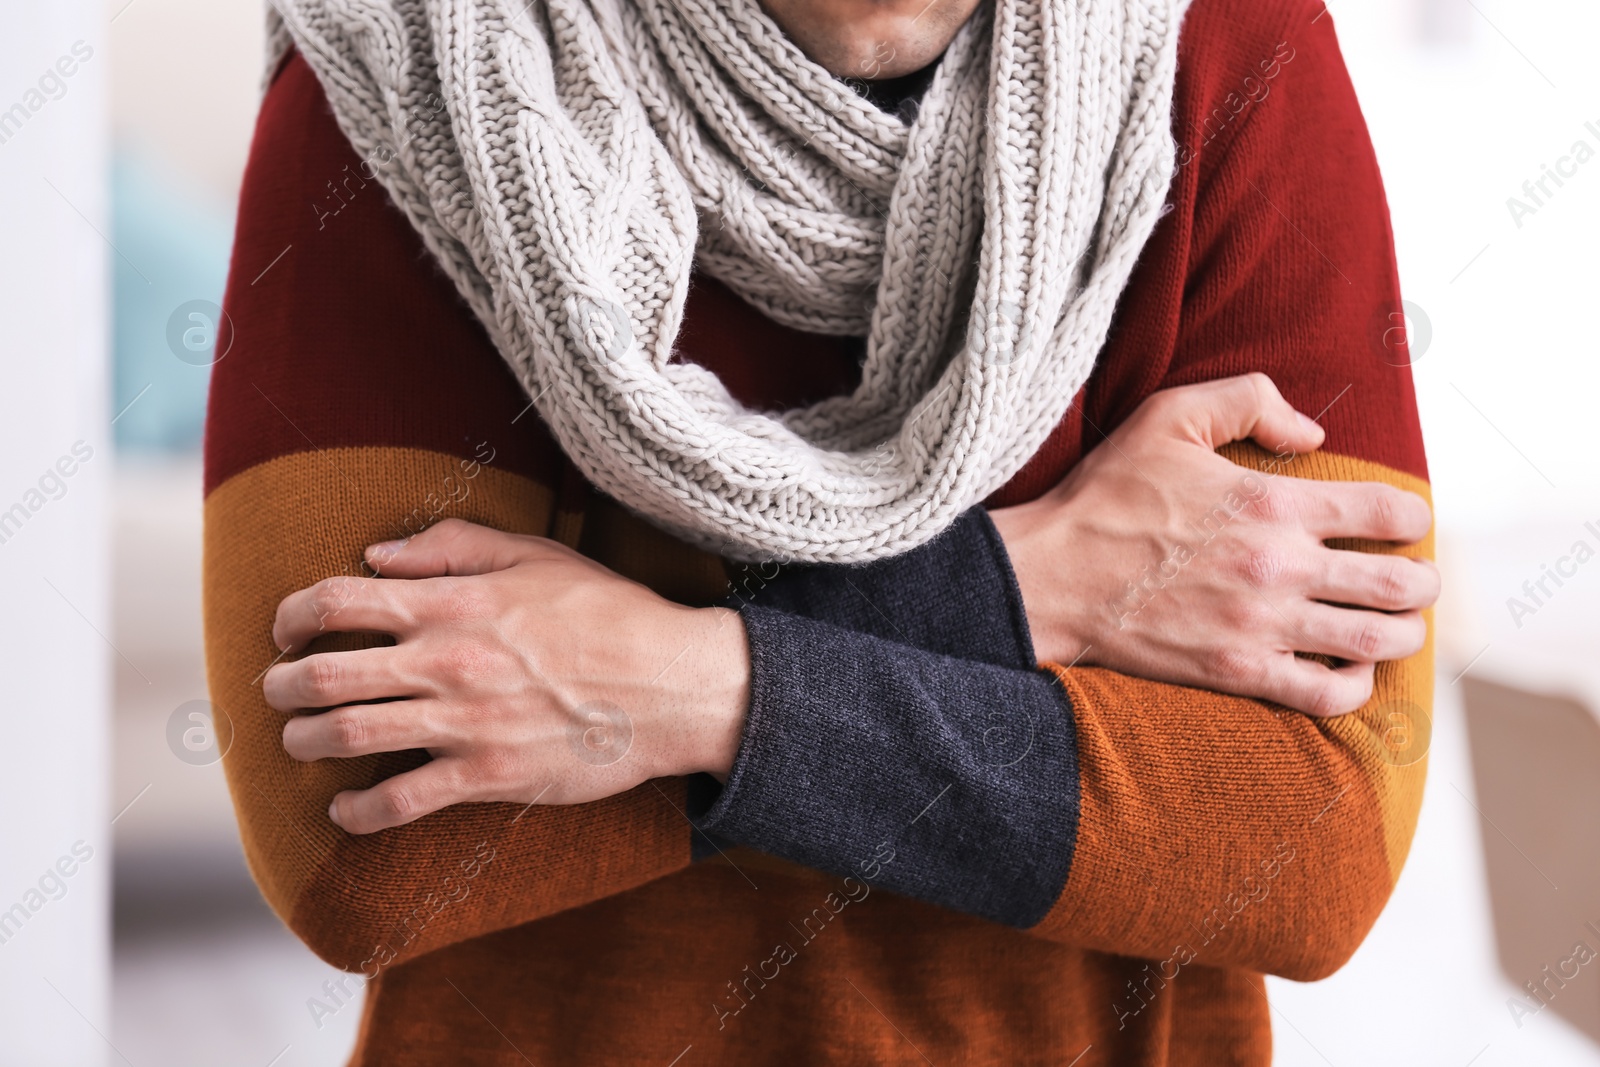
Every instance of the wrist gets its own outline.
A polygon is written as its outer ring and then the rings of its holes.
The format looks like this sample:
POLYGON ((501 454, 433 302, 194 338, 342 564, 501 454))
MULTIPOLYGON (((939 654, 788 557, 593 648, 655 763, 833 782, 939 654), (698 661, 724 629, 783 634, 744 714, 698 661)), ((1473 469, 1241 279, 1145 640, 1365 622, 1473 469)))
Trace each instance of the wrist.
POLYGON ((660 704, 667 719, 665 733, 671 740, 664 746, 653 778, 707 773, 724 782, 736 760, 748 712, 751 672, 747 633, 737 610, 725 608, 703 608, 690 611, 676 623, 688 642, 679 659, 669 666, 655 684, 663 688, 660 704))
POLYGON ((989 516, 1002 540, 1022 601, 1037 658, 1043 662, 1071 662, 1082 652, 1088 641, 1075 625, 1071 595, 1064 595, 1063 545, 1071 543, 1070 535, 1064 537, 1061 527, 1068 520, 1051 494, 1034 501, 991 511, 989 516))

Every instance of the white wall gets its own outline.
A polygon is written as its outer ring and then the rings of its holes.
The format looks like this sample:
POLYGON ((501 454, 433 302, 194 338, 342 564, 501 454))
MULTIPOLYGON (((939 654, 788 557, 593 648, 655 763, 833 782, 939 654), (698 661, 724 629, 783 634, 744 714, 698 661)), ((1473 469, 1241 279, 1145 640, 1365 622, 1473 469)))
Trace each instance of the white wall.
POLYGON ((1600 8, 1590 0, 1330 0, 1329 4, 1382 167, 1392 214, 1404 296, 1425 311, 1433 336, 1413 366, 1435 494, 1441 555, 1453 604, 1438 613, 1440 672, 1427 791, 1411 855, 1389 907, 1350 965, 1322 984, 1269 981, 1278 1067, 1372 1064, 1586 1067, 1600 1063, 1600 1050, 1553 1011, 1522 1019, 1507 1007, 1521 992, 1497 960, 1481 842, 1486 830, 1478 813, 1458 676, 1466 668, 1536 689, 1550 677, 1532 652, 1591 658, 1600 580, 1586 571, 1521 635, 1511 627, 1502 603, 1571 544, 1581 520, 1600 516, 1600 471, 1590 442, 1600 371, 1593 317, 1600 274, 1592 243, 1600 232, 1600 157, 1583 166, 1519 227, 1506 203, 1581 138, 1600 150, 1600 98, 1595 50, 1600 38, 1600 8))
MULTIPOLYGON (((140 0, 111 25, 112 132, 119 146, 153 158, 233 211, 257 110, 264 60, 264 4, 258 0, 140 0)), ((129 0, 106 0, 114 11, 129 0)))
POLYGON ((107 21, 98 2, 53 0, 49 3, 9 5, 0 39, 0 113, 20 103, 0 147, 0 363, 7 383, 0 393, 0 514, 20 504, 0 551, 0 674, 4 681, 4 769, 0 771, 0 923, 9 912, 16 927, 0 926, 0 1062, 41 1067, 108 1063, 108 915, 111 821, 118 802, 106 792, 108 676, 114 651, 100 634, 109 633, 103 518, 113 458, 105 399, 108 258, 105 165, 107 21), (58 83, 48 74, 64 56, 72 73, 58 83), (61 459, 65 477, 47 475, 61 459))

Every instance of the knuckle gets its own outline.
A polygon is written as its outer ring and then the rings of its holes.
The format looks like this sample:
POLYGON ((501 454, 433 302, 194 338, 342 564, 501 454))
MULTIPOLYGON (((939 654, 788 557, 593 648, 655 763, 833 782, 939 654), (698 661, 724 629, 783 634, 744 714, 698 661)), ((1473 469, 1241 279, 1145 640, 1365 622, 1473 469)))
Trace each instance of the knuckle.
POLYGON ((1142 434, 1160 434, 1166 429, 1182 421, 1195 404, 1191 387, 1178 387, 1157 391, 1142 401, 1123 426, 1110 432, 1116 436, 1121 429, 1128 436, 1137 437, 1142 434))
POLYGON ((519 763, 509 750, 502 748, 494 748, 480 754, 475 761, 475 777, 479 786, 483 788, 492 789, 516 782, 519 778, 519 763))
POLYGON ((353 593, 348 580, 340 576, 320 580, 310 589, 309 606, 319 620, 326 620, 334 616, 349 603, 353 593))
POLYGON ((1395 608, 1405 604, 1411 592, 1411 568, 1405 560, 1397 557, 1392 559, 1376 574, 1373 592, 1377 602, 1377 606, 1395 608))
POLYGON ((1400 504, 1396 493, 1386 488, 1381 488, 1373 494, 1369 504, 1374 527, 1384 535, 1393 536, 1398 534, 1401 520, 1400 504))
POLYGON ((1361 621, 1352 631, 1349 642, 1350 648, 1360 659, 1367 661, 1376 659, 1384 645, 1386 630, 1381 620, 1374 618, 1361 621))
POLYGON ((365 721, 360 714, 352 710, 340 710, 327 713, 329 717, 328 727, 330 746, 336 751, 356 753, 362 751, 371 733, 365 721))
POLYGON ((1253 637, 1276 628, 1272 625, 1277 621, 1277 615, 1271 606, 1256 595, 1246 595, 1241 597, 1228 613, 1234 630, 1239 634, 1253 637))
POLYGON ((1333 717, 1353 709, 1346 707, 1347 697, 1341 691, 1337 679, 1330 677, 1328 680, 1315 684, 1308 695, 1307 712, 1316 717, 1333 717))
POLYGON ((1265 373, 1260 371, 1251 371, 1244 376, 1247 383, 1254 394, 1255 401, 1260 405, 1264 406, 1276 399, 1278 391, 1272 379, 1265 373))
POLYGON ((1288 553, 1269 545, 1260 545, 1247 550, 1241 560, 1241 576, 1253 586, 1262 587, 1274 586, 1288 577, 1293 568, 1293 562, 1288 553))
POLYGON ((379 819, 386 824, 399 824, 411 821, 420 810, 420 801, 409 787, 390 784, 377 787, 376 808, 379 819))
POLYGON ((420 535, 438 543, 437 548, 448 551, 450 547, 467 536, 472 529, 472 524, 453 516, 439 520, 430 526, 420 535))
POLYGON ((1265 492, 1246 497, 1244 512, 1251 520, 1264 525, 1275 526, 1287 525, 1295 519, 1298 510, 1289 493, 1268 486, 1265 492))
POLYGON ((1161 390, 1148 397, 1140 406, 1150 415, 1158 418, 1171 413, 1175 406, 1181 404, 1183 399, 1176 390, 1161 390))
POLYGON ((437 666, 437 675, 454 689, 465 688, 491 671, 491 654, 475 642, 462 641, 452 643, 440 651, 437 666))
POLYGON ((337 688, 343 672, 335 655, 323 654, 312 657, 305 661, 303 685, 305 696, 312 702, 310 706, 321 706, 318 701, 330 699, 337 688))

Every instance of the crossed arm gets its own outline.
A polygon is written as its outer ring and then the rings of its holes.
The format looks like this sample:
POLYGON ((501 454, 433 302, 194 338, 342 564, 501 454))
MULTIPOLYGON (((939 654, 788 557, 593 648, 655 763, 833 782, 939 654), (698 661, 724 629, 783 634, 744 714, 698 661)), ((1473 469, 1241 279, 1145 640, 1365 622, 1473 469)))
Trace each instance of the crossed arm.
MULTIPOLYGON (((881 634, 882 607, 853 605, 851 569, 806 568, 749 602, 742 618, 730 607, 684 608, 556 543, 448 521, 412 539, 369 545, 364 561, 379 578, 339 577, 294 593, 279 604, 272 637, 289 654, 328 632, 384 633, 399 640, 396 646, 310 656, 273 665, 263 680, 268 704, 291 715, 282 734, 289 755, 304 761, 426 748, 432 761, 374 787, 335 796, 329 816, 352 833, 378 832, 463 801, 570 804, 602 799, 655 779, 705 772, 725 781, 734 768, 753 698, 769 704, 805 675, 762 673, 753 695, 751 651, 790 663, 821 657, 849 670, 859 651, 847 634, 830 634, 834 646, 817 651, 818 630, 766 617, 767 603, 788 603, 791 614, 973 664, 948 666, 946 700, 1002 708, 1026 696, 972 693, 1000 635, 974 632, 970 620, 932 610, 939 597, 1004 597, 1018 582, 1028 611, 1011 625, 995 612, 990 628, 1013 631, 1000 667, 1031 672, 1036 662, 1108 667, 1135 676, 1274 700, 1319 717, 1352 712, 1371 698, 1377 664, 1420 652, 1427 632, 1419 612, 1438 594, 1438 575, 1431 563, 1329 548, 1334 537, 1413 544, 1428 533, 1432 516, 1420 496, 1378 483, 1321 485, 1299 478, 1250 478, 1213 450, 1248 435, 1289 453, 1314 449, 1322 436, 1261 375, 1158 393, 1054 492, 1032 504, 994 512, 995 536, 980 544, 953 538, 888 571, 902 587, 881 594, 918 621, 919 641, 897 623, 881 634), (1193 545, 1182 576, 1146 599, 1123 588, 1142 566, 1179 546, 1193 545), (1183 531, 1231 494, 1239 500, 1208 544, 1183 531), (604 738, 610 745, 574 754, 571 742, 604 738), (627 752, 612 737, 627 722, 627 752)), ((871 715, 883 702, 874 690, 904 672, 886 665, 831 693, 840 716, 871 715)), ((883 583, 869 566, 858 581, 883 583)))
MULTIPOLYGON (((744 604, 691 610, 568 552, 558 488, 491 465, 469 472, 446 438, 413 448, 332 446, 291 406, 282 451, 227 477, 207 499, 206 596, 212 698, 233 720, 227 766, 251 865, 269 901, 331 963, 369 973, 432 949, 577 907, 686 868, 704 832, 828 869, 896 848, 884 885, 1069 943, 1181 965, 1188 958, 1308 978, 1329 972, 1353 949, 1385 900, 1406 850, 1423 779, 1416 729, 1425 728, 1432 666, 1418 610, 1436 589, 1426 532, 1425 483, 1378 460, 1316 448, 1322 437, 1253 383, 1245 404, 1203 402, 1172 410, 1174 392, 1158 394, 1039 502, 967 518, 943 541, 876 568, 775 577, 744 604), (362 550, 395 537, 395 521, 454 479, 471 487, 438 511, 501 534, 444 523, 399 549, 362 550), (1176 559, 1175 538, 1222 506, 1227 520, 1192 558, 1176 559), (701 771, 727 777, 720 797, 689 786, 701 771), (317 633, 308 655, 263 670, 317 633)), ((1371 262, 1388 256, 1386 231, 1317 217, 1318 199, 1254 174, 1297 219, 1292 230, 1223 164, 1185 256, 1214 265, 1189 289, 1166 385, 1236 374, 1247 367, 1331 367, 1327 403, 1369 355, 1354 323, 1392 295, 1392 275, 1363 276, 1326 234, 1357 230, 1371 262), (1284 293, 1328 313, 1306 333, 1275 334, 1284 293), (1308 231, 1360 285, 1353 296, 1302 243, 1308 231), (1244 335, 1224 306, 1249 306, 1258 335, 1244 335)), ((268 427, 286 416, 265 404, 322 367, 272 373, 269 339, 281 307, 249 320, 252 347, 218 366, 213 385, 257 405, 268 427)), ((1365 392, 1362 418, 1416 432, 1408 387, 1387 382, 1365 392)), ((1258 111, 1248 136, 1346 136, 1302 105, 1292 116, 1258 111)), ((416 253, 404 248, 347 264, 335 242, 319 247, 336 279, 416 253)), ((1368 151, 1355 140, 1340 148, 1346 171, 1368 151)), ((212 420, 212 435, 243 435, 243 423, 212 420)), ((344 306, 333 321, 373 331, 344 306)))
MULTIPOLYGON (((841 875, 885 845, 901 857, 883 870, 884 887, 1045 935, 1154 959, 1183 954, 1305 977, 1326 973, 1352 951, 1384 900, 1401 858, 1391 844, 1421 773, 1397 754, 1393 713, 1413 728, 1426 683, 1425 630, 1418 612, 1438 591, 1433 565, 1395 551, 1426 536, 1430 512, 1417 495, 1379 482, 1318 484, 1315 454, 1284 462, 1283 442, 1310 449, 1318 435, 1257 380, 1235 380, 1161 395, 1102 448, 1108 460, 1039 505, 1019 543, 1051 570, 1016 582, 1002 533, 1019 515, 972 513, 938 541, 904 557, 857 569, 816 568, 778 576, 739 607, 690 608, 672 603, 554 542, 449 520, 406 542, 371 545, 364 559, 381 577, 326 580, 282 600, 273 639, 292 653, 330 631, 387 634, 398 644, 307 656, 274 665, 263 678, 266 701, 284 713, 283 748, 306 763, 426 749, 427 763, 334 796, 329 816, 351 834, 376 834, 465 802, 572 806, 582 822, 604 817, 592 802, 652 796, 655 780, 708 772, 728 785, 709 807, 683 800, 702 832, 841 875), (1205 514, 1191 502, 1225 497, 1244 478, 1260 486, 1168 589, 1139 612, 1163 643, 1126 637, 1128 608, 1107 595, 1086 643, 1047 594, 1063 571, 1096 575, 1114 592, 1124 569, 1052 549, 1051 540, 1073 537, 1075 506, 1117 498, 1120 529, 1205 514), (1250 429, 1280 447, 1240 454, 1265 468, 1257 480, 1212 450, 1214 439, 1250 429), (1089 664, 1096 644, 1180 678, 1146 681, 1089 664), (1332 897, 1319 938, 1282 937, 1317 895, 1318 880, 1332 897), (1202 884, 1178 895, 1154 892, 1136 879, 1200 868, 1202 884), (1181 489, 1181 499, 1139 502, 1140 461, 1181 489), (1311 715, 1277 712, 1251 696, 1286 685, 1311 715), (1031 629, 1063 634, 1080 662, 1034 650, 1031 629), (1392 544, 1388 556, 1326 546, 1334 536, 1392 544), (1167 611, 1191 612, 1214 623, 1161 629, 1167 611), (1171 683, 1178 679, 1242 691, 1233 699, 1171 683), (1263 552, 1281 559, 1270 575, 1256 572, 1263 552), (1312 875, 1278 880, 1294 863, 1312 875)), ((518 922, 615 891, 590 877, 562 893, 532 892, 518 922)))

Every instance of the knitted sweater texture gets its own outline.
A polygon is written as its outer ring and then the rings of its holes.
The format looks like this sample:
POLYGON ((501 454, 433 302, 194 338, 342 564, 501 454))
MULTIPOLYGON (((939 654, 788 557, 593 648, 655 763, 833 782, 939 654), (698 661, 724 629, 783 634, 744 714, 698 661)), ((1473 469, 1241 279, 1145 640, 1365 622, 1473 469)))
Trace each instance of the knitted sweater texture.
MULTIPOLYGON (((318 954, 364 978, 365 1006, 307 989, 307 1038, 327 1012, 363 1011, 356 1065, 925 1064, 1268 1065, 1271 1025, 1261 974, 1318 979, 1347 960, 1382 910, 1408 851, 1423 784, 1432 651, 1378 667, 1374 700, 1352 716, 1316 721, 1264 703, 1079 667, 1043 664, 1056 703, 1028 759, 970 779, 954 763, 909 769, 891 745, 956 701, 988 677, 1001 693, 1028 672, 1005 620, 963 676, 960 605, 1004 604, 1004 569, 965 520, 921 550, 971 554, 927 592, 842 571, 866 597, 825 625, 859 634, 860 657, 824 678, 811 661, 839 648, 788 591, 762 604, 771 569, 734 565, 661 531, 595 489, 562 450, 480 321, 341 132, 312 70, 296 57, 278 73, 264 104, 244 185, 227 303, 235 345, 214 370, 206 449, 205 631, 213 701, 226 715, 227 770, 247 856, 267 901, 318 954), (327 821, 329 797, 418 765, 421 752, 298 764, 281 749, 282 716, 265 705, 257 678, 277 654, 269 632, 278 600, 326 576, 359 573, 361 548, 451 515, 557 539, 685 604, 744 597, 765 676, 807 691, 791 706, 768 705, 750 739, 750 778, 706 808, 693 782, 661 780, 598 803, 571 807, 462 805, 391 831, 354 838, 327 821), (904 834, 839 862, 869 803, 947 772, 954 786, 896 816, 904 834), (923 702, 924 719, 902 724, 861 692, 923 702), (817 785, 814 803, 769 787, 788 767, 817 785), (868 740, 821 733, 830 714, 868 740), (1397 720, 1421 732, 1402 750, 1392 744, 1397 720)), ((1327 13, 1313 0, 1196 0, 1184 23, 1171 121, 1177 156, 1168 203, 1124 290, 1093 374, 1034 455, 988 503, 1013 504, 1042 494, 1155 390, 1252 370, 1269 372, 1297 408, 1322 415, 1328 444, 1304 457, 1234 447, 1227 455, 1261 474, 1386 482, 1427 494, 1426 469, 1405 350, 1394 330, 1399 300, 1383 186, 1327 13)), ((787 326, 714 277, 693 276, 673 359, 703 368, 746 408, 785 411, 849 393, 859 384, 861 341, 787 326)), ((381 639, 338 634, 313 650, 362 647, 381 639)))

